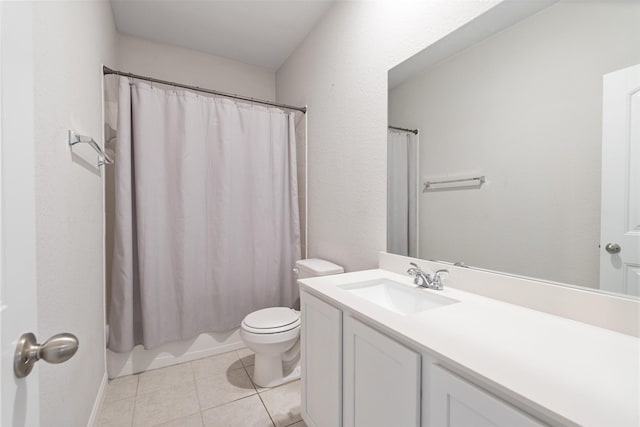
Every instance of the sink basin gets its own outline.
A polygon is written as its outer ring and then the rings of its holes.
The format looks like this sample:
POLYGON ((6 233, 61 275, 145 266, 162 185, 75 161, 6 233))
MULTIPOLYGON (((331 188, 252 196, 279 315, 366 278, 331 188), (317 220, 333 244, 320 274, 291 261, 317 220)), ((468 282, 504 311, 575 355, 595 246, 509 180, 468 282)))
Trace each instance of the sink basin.
POLYGON ((424 289, 417 287, 413 287, 387 279, 375 279, 373 280, 343 285, 339 287, 353 294, 394 312, 405 315, 412 314, 458 302, 454 300, 428 292, 424 289))

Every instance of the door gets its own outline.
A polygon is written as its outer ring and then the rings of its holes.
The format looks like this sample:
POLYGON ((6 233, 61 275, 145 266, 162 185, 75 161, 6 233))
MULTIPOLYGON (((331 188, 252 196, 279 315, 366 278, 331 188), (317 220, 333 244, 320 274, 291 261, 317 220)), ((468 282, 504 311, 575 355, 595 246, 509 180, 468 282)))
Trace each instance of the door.
POLYGON ((421 386, 420 355, 350 316, 344 315, 343 325, 343 426, 348 427, 416 427, 420 426, 420 390, 421 386))
POLYGON ((305 292, 301 292, 301 389, 301 411, 303 419, 309 427, 339 427, 341 423, 341 365, 342 347, 341 320, 342 314, 340 310, 305 292))
POLYGON ((34 369, 30 375, 19 380, 15 377, 13 371, 13 356, 18 338, 25 332, 37 332, 37 297, 35 262, 35 191, 33 123, 34 116, 32 22, 32 2, 0 2, 0 201, 0 337, 1 347, 0 384, 0 426, 39 426, 38 369, 34 369))
POLYGON ((430 410, 428 427, 542 427, 544 424, 479 388, 478 388, 439 366, 435 364, 431 370, 430 386, 429 391, 430 410))
POLYGON ((605 75, 603 81, 603 125, 601 230, 600 289, 621 293, 640 296, 640 64, 605 75))

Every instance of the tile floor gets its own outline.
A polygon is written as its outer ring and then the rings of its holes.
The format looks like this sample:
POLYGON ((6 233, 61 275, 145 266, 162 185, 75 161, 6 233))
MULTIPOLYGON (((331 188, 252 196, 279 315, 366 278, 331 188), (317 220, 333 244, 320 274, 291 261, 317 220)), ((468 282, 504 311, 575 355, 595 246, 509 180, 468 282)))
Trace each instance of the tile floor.
POLYGON ((250 350, 244 349, 190 362, 111 380, 108 385, 96 426, 139 426, 192 427, 208 426, 271 427, 306 427, 300 416, 300 387, 299 380, 273 388, 262 388, 252 383, 254 355, 250 350))

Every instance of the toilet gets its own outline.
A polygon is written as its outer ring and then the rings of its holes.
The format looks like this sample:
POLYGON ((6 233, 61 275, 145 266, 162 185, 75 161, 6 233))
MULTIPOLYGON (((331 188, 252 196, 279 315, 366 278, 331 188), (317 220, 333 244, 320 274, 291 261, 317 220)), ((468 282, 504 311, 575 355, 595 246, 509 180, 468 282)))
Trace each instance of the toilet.
MULTIPOLYGON (((256 385, 263 387, 273 387, 300 378, 299 358, 300 348, 299 342, 301 321, 300 312, 288 307, 272 307, 255 311, 247 315, 241 323, 240 336, 243 341, 255 354, 255 360, 253 380, 256 385)), ((342 273, 344 272, 342 267, 328 261, 319 259, 304 259, 296 262, 294 273, 298 279, 342 273)))

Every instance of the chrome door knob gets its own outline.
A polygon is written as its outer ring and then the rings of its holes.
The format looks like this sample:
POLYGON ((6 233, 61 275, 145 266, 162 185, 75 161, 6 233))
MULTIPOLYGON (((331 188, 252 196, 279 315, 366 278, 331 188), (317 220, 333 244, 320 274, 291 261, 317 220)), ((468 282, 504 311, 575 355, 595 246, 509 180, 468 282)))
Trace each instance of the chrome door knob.
POLYGON ((615 243, 608 243, 607 245, 606 243, 605 249, 608 253, 612 254, 616 254, 621 252, 621 247, 619 244, 615 243))
POLYGON ((77 352, 79 344, 77 337, 69 333, 61 333, 53 336, 43 344, 38 344, 34 333, 27 333, 22 335, 18 341, 14 357, 14 372, 17 378, 21 378, 26 377, 31 371, 35 363, 41 359, 54 364, 62 363, 68 360, 77 352))

